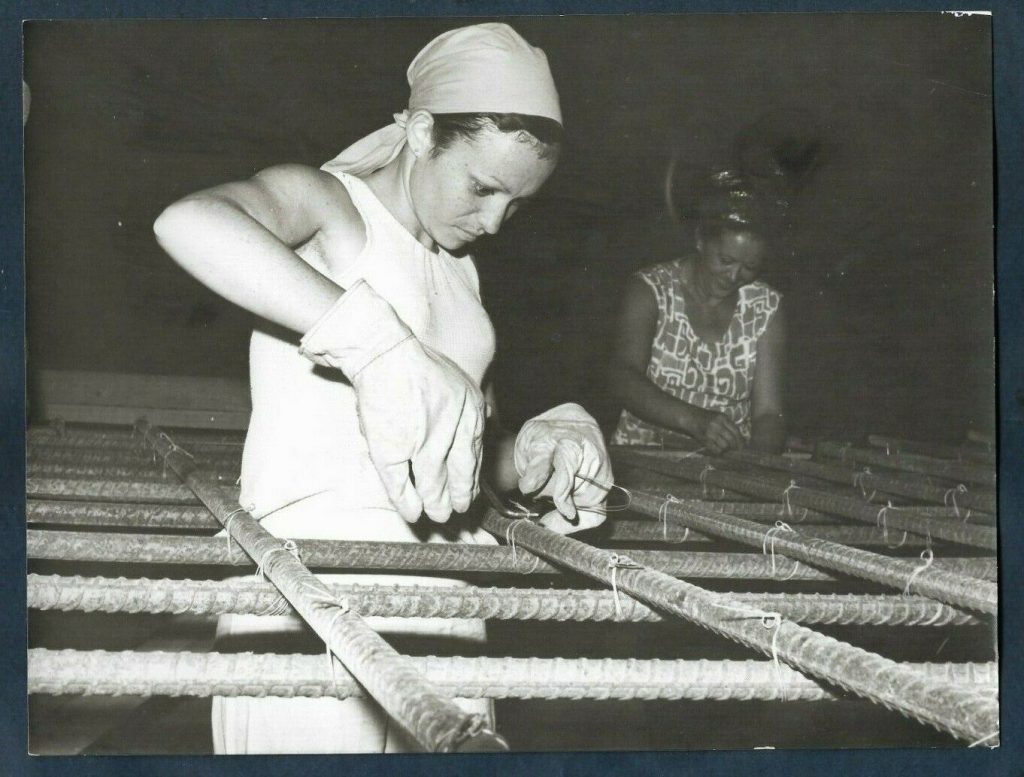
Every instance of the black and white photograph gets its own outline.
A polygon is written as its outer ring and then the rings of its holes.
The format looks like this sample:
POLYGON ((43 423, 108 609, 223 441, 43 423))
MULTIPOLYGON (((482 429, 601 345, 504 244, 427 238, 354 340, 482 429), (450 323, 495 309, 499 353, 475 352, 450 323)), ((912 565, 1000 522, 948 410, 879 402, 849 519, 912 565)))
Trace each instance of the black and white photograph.
POLYGON ((379 18, 35 19, 23 23, 26 381, 27 753, 37 756, 487 753, 1000 748, 993 23, 989 12, 842 13, 832 12, 379 18))

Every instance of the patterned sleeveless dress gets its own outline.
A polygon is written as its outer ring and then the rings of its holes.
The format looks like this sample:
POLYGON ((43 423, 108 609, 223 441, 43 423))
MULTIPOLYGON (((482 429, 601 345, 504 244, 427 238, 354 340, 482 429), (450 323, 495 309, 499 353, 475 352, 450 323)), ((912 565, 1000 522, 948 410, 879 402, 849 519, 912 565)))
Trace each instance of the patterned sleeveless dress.
MULTIPOLYGON (((749 439, 751 431, 751 392, 757 356, 757 344, 779 306, 781 295, 764 283, 755 282, 739 288, 737 305, 725 334, 716 342, 705 342, 694 331, 687 316, 683 292, 682 259, 652 266, 639 271, 636 276, 650 287, 657 301, 658 321, 646 376, 662 391, 698 407, 723 413, 738 426, 745 438, 749 439)), ((637 445, 661 445, 666 434, 680 434, 643 421, 624 409, 611 441, 616 444, 637 445)))

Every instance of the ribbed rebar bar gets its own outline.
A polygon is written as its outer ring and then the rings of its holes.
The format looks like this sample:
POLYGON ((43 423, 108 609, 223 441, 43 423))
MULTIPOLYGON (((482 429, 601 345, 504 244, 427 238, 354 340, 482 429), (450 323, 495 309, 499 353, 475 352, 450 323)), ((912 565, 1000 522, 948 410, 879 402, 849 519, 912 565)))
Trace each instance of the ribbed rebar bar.
MULTIPOLYGON (((115 465, 74 464, 29 461, 26 468, 27 478, 75 479, 126 480, 135 483, 179 483, 175 475, 156 464, 143 462, 134 466, 115 465)), ((230 485, 235 483, 239 476, 239 469, 222 469, 207 467, 203 474, 210 479, 230 485)))
POLYGON ((731 488, 765 499, 770 499, 794 507, 805 507, 846 517, 879 526, 884 518, 887 529, 897 529, 991 550, 996 550, 996 531, 994 527, 968 525, 952 521, 925 518, 913 508, 881 508, 851 497, 843 497, 806 487, 790 486, 784 489, 762 479, 715 469, 712 459, 688 459, 671 461, 619 447, 613 454, 614 459, 714 485, 726 484, 731 488))
MULTIPOLYGON (((942 503, 950 499, 950 490, 883 474, 876 474, 867 469, 851 472, 848 468, 747 450, 730 452, 726 457, 730 460, 846 484, 859 489, 865 497, 870 492, 885 492, 927 501, 942 503)), ((994 513, 996 509, 996 499, 993 493, 974 493, 968 489, 957 492, 958 506, 994 513)), ((985 517, 991 522, 992 515, 985 517)))
MULTIPOLYGON (((658 500, 642 494, 634 494, 630 509, 656 517, 672 518, 697 531, 770 551, 773 561, 777 555, 827 568, 835 572, 873 581, 904 591, 917 593, 954 606, 965 607, 992 615, 998 611, 998 591, 997 584, 935 568, 934 563, 926 563, 920 559, 903 559, 889 557, 830 541, 814 535, 806 536, 802 528, 783 523, 767 530, 762 526, 734 516, 725 516, 709 511, 696 511, 681 504, 658 500)), ((784 578, 791 561, 779 564, 779 576, 784 578)))
MULTIPOLYGON (((66 448, 58 444, 30 445, 27 449, 27 460, 29 464, 40 463, 86 466, 115 466, 136 467, 147 464, 144 456, 140 458, 140 450, 127 450, 79 446, 66 448)), ((214 450, 196 455, 197 466, 219 469, 239 468, 241 461, 240 450, 223 452, 214 450)))
MULTIPOLYGON (((294 540, 297 554, 307 566, 326 570, 514 574, 560 574, 561 570, 530 553, 496 546, 429 543, 425 544, 318 540, 294 540)), ((251 565, 251 561, 221 538, 38 530, 28 530, 26 534, 27 557, 34 559, 99 562, 234 565, 251 565)), ((769 559, 761 554, 739 553, 649 551, 629 551, 632 555, 680 577, 756 579, 776 579, 769 559)), ((986 559, 948 558, 933 562, 941 568, 982 577, 993 575, 993 561, 986 559)), ((833 576, 799 562, 788 564, 786 579, 833 581, 833 576)))
MULTIPOLYGON (((612 541, 663 542, 675 544, 715 542, 714 536, 694 530, 683 522, 675 519, 671 513, 667 516, 650 512, 650 517, 658 518, 660 522, 616 520, 602 533, 602 539, 612 541)), ((917 535, 891 536, 880 528, 864 526, 814 526, 801 523, 798 528, 802 535, 832 542, 860 546, 881 546, 891 548, 923 548, 928 546, 927 539, 917 535)), ((652 498, 637 495, 638 503, 652 498)), ((658 504, 664 504, 665 500, 655 498, 658 504)), ((782 518, 776 513, 774 521, 778 522, 782 518)), ((718 512, 696 510, 697 513, 718 512)), ((746 523, 758 523, 747 519, 746 523)), ((693 510, 683 502, 686 509, 693 510)))
MULTIPOLYGON (((178 483, 150 483, 127 480, 97 480, 27 477, 26 482, 26 496, 31 499, 92 500, 112 502, 142 502, 166 504, 200 504, 200 500, 185 486, 178 483)), ((200 479, 208 480, 219 487, 224 488, 226 496, 237 500, 238 488, 212 480, 203 474, 200 479)))
MULTIPOLYGON (((629 596, 602 590, 388 585, 359 585, 329 585, 334 597, 346 599, 353 610, 365 616, 421 618, 477 618, 491 620, 618 621, 662 621, 662 616, 629 596), (619 614, 614 608, 619 599, 619 614)), ((213 615, 232 614, 276 615, 294 612, 284 597, 268 582, 234 579, 225 581, 28 575, 27 604, 30 609, 87 612, 213 615)), ((773 610, 796 622, 835 625, 920 626, 976 625, 984 621, 966 612, 920 596, 829 594, 755 594, 737 593, 730 596, 750 606, 773 610)))
POLYGON ((892 469, 938 476, 965 483, 974 483, 991 487, 996 487, 996 470, 991 467, 956 461, 950 461, 905 453, 893 453, 889 454, 835 442, 821 441, 815 445, 815 455, 830 458, 838 458, 845 462, 882 466, 892 469))
MULTIPOLYGON (((409 658, 409 662, 427 679, 448 694, 462 698, 520 699, 665 700, 832 700, 837 696, 794 670, 764 661, 476 657, 426 657, 409 658)), ((333 697, 345 698, 366 695, 346 670, 329 666, 322 655, 279 654, 49 650, 35 647, 28 655, 28 693, 106 695, 333 697)), ((993 663, 973 664, 912 664, 904 665, 934 681, 954 684, 994 698, 998 690, 997 666, 993 663)))
POLYGON ((205 506, 165 505, 44 500, 31 500, 26 501, 26 519, 29 524, 47 524, 104 527, 157 528, 168 528, 186 530, 205 530, 220 529, 220 524, 205 506))
POLYGON ((399 654, 342 601, 337 600, 328 588, 293 555, 291 543, 272 536, 246 511, 226 498, 221 490, 198 475, 192 458, 165 433, 141 420, 136 427, 160 457, 167 463, 226 528, 230 535, 247 553, 333 653, 385 711, 429 752, 445 752, 469 750, 507 751, 507 744, 497 735, 486 728, 486 718, 479 714, 466 713, 417 670, 406 657, 399 654))
POLYGON ((786 620, 777 613, 747 606, 728 595, 715 593, 674 578, 659 571, 630 564, 630 558, 595 548, 568 537, 557 534, 524 519, 509 521, 491 510, 484 517, 484 527, 497 537, 513 537, 523 547, 627 593, 663 611, 675 614, 782 661, 801 671, 972 742, 983 739, 994 745, 999 731, 998 703, 991 695, 930 678, 927 674, 786 620))
POLYGON ((871 446, 886 448, 887 454, 903 452, 916 453, 933 458, 955 460, 959 461, 966 460, 994 467, 996 463, 996 453, 967 445, 956 446, 937 443, 916 441, 884 435, 869 435, 868 441, 871 446))
MULTIPOLYGON (((129 427, 96 429, 66 426, 63 433, 51 428, 34 426, 27 429, 26 440, 28 445, 58 445, 62 447, 87 447, 120 448, 135 450, 148 450, 145 443, 136 431, 129 427)), ((186 431, 176 431, 175 436, 181 444, 186 444, 198 450, 208 449, 240 449, 244 442, 245 433, 217 433, 186 431)))

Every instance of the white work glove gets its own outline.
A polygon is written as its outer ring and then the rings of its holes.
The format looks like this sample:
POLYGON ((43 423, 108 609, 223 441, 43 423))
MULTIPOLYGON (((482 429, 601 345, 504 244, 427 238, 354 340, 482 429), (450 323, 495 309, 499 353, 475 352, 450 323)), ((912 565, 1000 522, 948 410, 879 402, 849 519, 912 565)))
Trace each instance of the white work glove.
POLYGON ((484 423, 484 400, 478 387, 456 364, 420 343, 388 303, 362 279, 350 287, 302 339, 300 352, 313 362, 342 370, 355 390, 359 422, 373 463, 392 503, 407 522, 414 523, 424 511, 434 522, 446 522, 452 511, 466 512, 477 493, 484 423), (410 478, 410 462, 415 483, 410 478))
POLYGON ((526 422, 517 436, 514 448, 514 464, 520 477, 519 488, 524 495, 539 491, 539 496, 550 496, 557 509, 541 518, 540 523, 562 535, 599 526, 605 519, 604 509, 590 510, 603 504, 613 481, 612 468, 600 429, 592 417, 580 405, 568 403, 556 407, 526 422))

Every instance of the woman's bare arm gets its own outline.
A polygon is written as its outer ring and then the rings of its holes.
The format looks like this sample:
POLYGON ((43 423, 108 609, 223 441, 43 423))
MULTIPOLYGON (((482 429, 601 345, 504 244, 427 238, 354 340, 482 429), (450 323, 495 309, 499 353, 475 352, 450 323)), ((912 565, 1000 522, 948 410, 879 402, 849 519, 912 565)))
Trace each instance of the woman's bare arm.
POLYGON ((293 249, 325 229, 330 231, 334 244, 357 254, 365 240, 362 222, 343 186, 327 173, 300 165, 284 165, 264 170, 247 181, 227 183, 188 196, 168 206, 153 224, 158 243, 174 260, 206 286, 232 302, 264 318, 298 332, 306 332, 337 300, 345 290, 298 258, 293 249))

